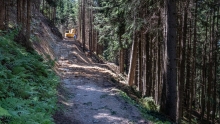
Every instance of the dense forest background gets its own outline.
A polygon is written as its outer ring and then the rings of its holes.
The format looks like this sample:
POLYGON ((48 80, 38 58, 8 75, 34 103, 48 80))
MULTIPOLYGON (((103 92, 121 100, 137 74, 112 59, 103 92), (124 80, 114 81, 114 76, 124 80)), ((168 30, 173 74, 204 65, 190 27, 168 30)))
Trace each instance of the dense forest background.
MULTIPOLYGON (((58 27, 62 33, 66 30, 72 28, 77 28, 78 36, 78 40, 80 41, 85 52, 91 52, 108 61, 113 62, 119 66, 118 70, 123 76, 127 77, 127 83, 140 92, 140 96, 144 98, 149 96, 159 107, 159 111, 175 122, 184 123, 220 123, 220 61, 220 50, 219 52, 220 43, 219 20, 220 16, 219 12, 220 2, 217 0, 183 0, 179 1, 169 0, 135 0, 131 1, 127 0, 111 0, 107 1, 103 0, 38 0, 33 2, 32 0, 0 0, 0 17, 0 32, 15 28, 19 29, 17 33, 23 44, 28 50, 32 50, 31 40, 32 38, 31 17, 33 17, 33 11, 38 11, 51 20, 50 24, 58 27), (14 20, 10 18, 12 12, 15 15, 14 20), (13 7, 16 10, 12 11, 13 7)), ((5 69, 10 69, 10 65, 4 65, 5 61, 12 62, 12 60, 2 56, 1 62, 5 69)), ((6 80, 8 75, 3 72, 0 76, 6 80)), ((6 87, 2 87, 1 92, 6 91, 2 95, 7 91, 2 89, 10 89, 10 85, 6 87)), ((7 109, 7 106, 0 106, 0 109, 7 109)))
POLYGON ((127 82, 131 86, 136 86, 136 90, 140 91, 142 97, 151 97, 160 108, 160 112, 165 114, 174 121, 180 123, 184 121, 188 123, 219 123, 220 103, 220 84, 219 76, 220 72, 219 63, 220 65, 219 50, 220 39, 219 30, 219 7, 220 3, 216 0, 184 0, 178 1, 168 0, 164 1, 158 0, 135 0, 131 1, 127 0, 110 1, 98 0, 79 0, 78 28, 80 41, 87 46, 90 51, 101 55, 107 60, 115 63, 119 65, 119 71, 128 76, 127 82))

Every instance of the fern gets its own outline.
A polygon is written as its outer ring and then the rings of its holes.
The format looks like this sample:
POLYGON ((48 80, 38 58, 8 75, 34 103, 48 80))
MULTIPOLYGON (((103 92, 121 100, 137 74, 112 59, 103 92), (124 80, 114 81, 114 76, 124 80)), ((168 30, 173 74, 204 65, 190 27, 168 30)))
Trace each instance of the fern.
POLYGON ((8 111, 0 106, 0 117, 3 116, 11 116, 8 111))
POLYGON ((43 61, 42 57, 35 52, 30 53, 26 52, 24 48, 12 41, 12 38, 15 32, 9 35, 0 36, 0 95, 0 123, 21 124, 53 124, 52 114, 56 109, 56 100, 57 102, 56 93, 57 93, 56 88, 59 81, 58 77, 55 74, 51 69, 51 65, 47 62, 43 61), (7 115, 11 117, 5 118, 1 118, 2 115, 6 116, 7 115))
POLYGON ((150 111, 157 111, 157 107, 158 108, 153 99, 153 97, 146 97, 142 99, 141 98, 141 103, 142 103, 144 107, 150 111))

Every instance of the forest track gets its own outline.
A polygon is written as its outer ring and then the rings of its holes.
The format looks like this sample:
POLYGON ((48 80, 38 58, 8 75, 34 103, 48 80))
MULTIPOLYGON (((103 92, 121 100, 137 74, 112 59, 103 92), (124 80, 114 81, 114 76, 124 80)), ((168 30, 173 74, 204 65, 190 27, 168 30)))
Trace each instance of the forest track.
POLYGON ((58 105, 62 109, 60 109, 55 113, 54 118, 56 124, 135 124, 144 124, 149 123, 142 118, 138 108, 124 100, 119 94, 120 90, 116 88, 116 84, 111 81, 114 74, 105 64, 96 63, 96 61, 93 56, 86 56, 82 51, 81 45, 79 42, 69 39, 65 39, 61 42, 58 42, 57 46, 60 50, 57 53, 58 62, 57 71, 61 79, 61 83, 58 89, 58 105))

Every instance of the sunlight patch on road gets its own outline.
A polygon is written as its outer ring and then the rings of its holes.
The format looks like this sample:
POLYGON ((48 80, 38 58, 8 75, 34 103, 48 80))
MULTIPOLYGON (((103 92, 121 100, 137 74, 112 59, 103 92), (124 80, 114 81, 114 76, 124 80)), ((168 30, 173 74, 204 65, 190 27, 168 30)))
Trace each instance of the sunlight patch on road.
POLYGON ((124 121, 127 119, 119 117, 110 115, 111 114, 105 113, 98 113, 98 115, 96 115, 92 116, 96 119, 108 119, 108 121, 113 122, 118 121, 116 122, 121 121, 123 120, 124 121))
POLYGON ((98 70, 104 73, 108 73, 114 76, 116 75, 111 71, 104 68, 103 68, 96 66, 95 66, 91 64, 90 66, 86 65, 70 64, 70 66, 68 67, 79 68, 92 69, 98 70))
POLYGON ((78 89, 90 91, 101 92, 107 92, 105 90, 101 89, 99 91, 98 87, 92 86, 84 85, 82 86, 77 86, 78 89))

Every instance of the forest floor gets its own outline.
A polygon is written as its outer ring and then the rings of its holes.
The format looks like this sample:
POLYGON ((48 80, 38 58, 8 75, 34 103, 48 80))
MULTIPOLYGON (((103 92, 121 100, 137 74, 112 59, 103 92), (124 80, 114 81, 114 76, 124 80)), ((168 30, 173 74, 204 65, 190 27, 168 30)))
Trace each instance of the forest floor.
POLYGON ((58 89, 58 105, 61 109, 56 112, 53 118, 54 118, 56 124, 114 124, 144 124, 151 123, 142 118, 141 113, 136 106, 131 104, 121 97, 120 92, 120 88, 118 88, 118 83, 113 83, 112 78, 114 77, 115 73, 107 68, 106 64, 102 64, 98 63, 97 59, 92 55, 87 55, 82 51, 81 44, 77 41, 72 40, 74 39, 65 39, 62 41, 57 43, 57 47, 59 51, 57 53, 58 62, 57 71, 61 79, 61 83, 58 89))

